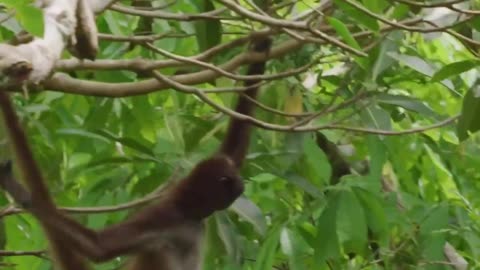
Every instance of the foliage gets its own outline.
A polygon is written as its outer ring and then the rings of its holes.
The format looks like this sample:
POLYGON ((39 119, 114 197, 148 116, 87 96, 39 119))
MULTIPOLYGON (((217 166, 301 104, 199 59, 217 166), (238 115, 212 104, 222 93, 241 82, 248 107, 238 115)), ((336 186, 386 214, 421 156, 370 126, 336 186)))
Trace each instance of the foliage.
MULTIPOLYGON (((423 31, 439 25, 413 22, 416 18, 440 16, 437 8, 422 8, 420 3, 441 7, 440 1, 334 1, 332 7, 323 11, 322 31, 367 56, 357 55, 329 42, 306 44, 280 58, 268 60, 269 73, 277 73, 315 62, 308 72, 271 81, 265 85, 259 102, 272 108, 292 114, 317 113, 319 117, 303 123, 302 127, 319 126, 318 130, 303 132, 284 132, 255 129, 248 159, 242 172, 247 184, 245 195, 232 206, 230 211, 217 214, 208 221, 208 243, 205 256, 205 269, 451 269, 452 260, 443 254, 447 241, 469 264, 470 269, 480 269, 480 152, 477 115, 480 108, 478 97, 479 45, 478 36, 480 16, 465 19, 437 17, 432 22, 453 25, 441 31, 423 31), (323 134, 341 156, 332 155, 332 148, 322 146, 318 139, 323 134), (347 164, 352 173, 338 175, 339 157, 347 164), (443 121, 461 113, 458 123, 443 121), (460 34, 470 36, 469 40, 458 38, 460 34), (399 24, 389 25, 382 19, 399 24), (427 128, 438 123, 438 129, 427 128)), ((171 89, 143 95, 117 98, 70 94, 57 91, 45 91, 16 96, 16 101, 37 158, 59 205, 73 207, 115 206, 143 197, 170 179, 172 175, 184 174, 198 161, 214 152, 222 139, 228 118, 194 96, 171 89)), ((139 31, 146 24, 154 34, 167 33, 152 43, 157 47, 182 56, 196 55, 207 49, 248 35, 250 31, 264 29, 261 25, 231 12, 221 13, 237 17, 231 20, 152 20, 145 22, 146 18, 108 10, 97 18, 99 32, 124 37, 149 34, 139 31)), ((40 227, 28 214, 5 216, 2 226, 3 249, 9 251, 28 251, 44 249, 46 245, 40 227)), ((113 83, 139 82, 146 75, 138 70, 119 69, 86 69, 79 66, 68 71, 70 76, 85 80, 113 83)), ((117 42, 103 38, 99 59, 166 59, 135 42, 117 42)), ((38 32, 38 17, 23 5, 13 17, 3 23, 0 32, 3 41, 8 41, 22 29, 38 32)), ((77 215, 88 227, 99 228, 121 221, 136 209, 77 215)), ((166 6, 162 11, 192 13, 209 12, 222 6, 219 2, 182 0, 166 6)), ((313 1, 272 1, 278 16, 288 18, 309 10, 319 4, 313 1)), ((50 261, 34 256, 4 256, 1 263, 15 264, 16 269, 50 269, 50 261)), ((300 118, 258 109, 256 118, 269 123, 289 125, 300 118)), ((215 55, 211 62, 218 66, 245 51, 246 46, 236 46, 215 55)), ((235 80, 223 77, 194 86, 206 90, 237 85, 235 80)), ((208 97, 222 106, 232 107, 237 94, 227 93, 209 93, 208 97)), ((165 75, 196 72, 203 68, 189 64, 160 69, 165 75)), ((275 45, 293 38, 285 30, 274 32, 275 45)), ((113 260, 94 269, 113 269, 121 264, 122 260, 113 260)), ((8 205, 8 198, 1 196, 2 205, 8 205)), ((0 156, 7 157, 6 149, 0 149, 0 156)), ((2 148, 6 143, 0 138, 2 148)))

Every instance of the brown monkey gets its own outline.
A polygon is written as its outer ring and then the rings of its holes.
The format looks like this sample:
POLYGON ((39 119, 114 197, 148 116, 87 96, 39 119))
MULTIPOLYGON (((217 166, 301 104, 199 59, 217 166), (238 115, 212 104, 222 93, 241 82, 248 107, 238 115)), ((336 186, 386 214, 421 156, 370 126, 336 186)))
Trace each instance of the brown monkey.
POLYGON ((199 269, 200 255, 199 251, 203 229, 202 220, 217 210, 222 210, 228 207, 243 191, 243 183, 239 177, 234 163, 226 156, 216 156, 198 164, 188 176, 177 185, 166 191, 166 195, 160 201, 124 222, 110 227, 97 232, 86 228, 61 213, 57 209, 45 208, 39 204, 33 196, 34 192, 29 193, 13 179, 8 163, 0 167, 0 183, 20 204, 28 209, 40 220, 47 231, 51 231, 57 239, 62 239, 61 243, 71 250, 83 255, 96 262, 105 261, 124 254, 135 254, 129 269, 199 269))
MULTIPOLYGON (((0 91, 0 106, 4 113, 4 117, 23 177, 30 191, 29 192, 16 182, 12 175, 8 164, 0 167, 0 185, 33 214, 40 221, 53 245, 52 249, 56 248, 55 243, 59 243, 72 254, 79 254, 97 262, 108 260, 121 255, 131 254, 133 258, 129 261, 128 269, 139 270, 155 269, 164 270, 196 270, 201 268, 200 244, 203 233, 203 220, 217 210, 224 210, 243 193, 243 183, 238 174, 239 169, 246 154, 249 143, 250 125, 247 121, 232 118, 224 141, 218 152, 212 157, 199 163, 186 178, 167 190, 165 196, 159 201, 123 222, 99 231, 89 229, 59 212, 54 205, 46 188, 39 170, 33 158, 25 137, 6 93, 0 91)), ((251 115, 255 106, 241 95, 235 111, 245 114, 251 115)), ((272 42, 268 38, 254 42, 251 51, 259 53, 268 53, 272 42)), ((265 61, 250 64, 248 71, 249 75, 263 74, 265 69, 265 61)), ((255 98, 258 91, 257 86, 247 90, 245 94, 255 98)), ((246 81, 246 87, 258 84, 257 80, 246 81)), ((58 261, 68 260, 65 256, 58 261)), ((82 269, 64 267, 64 269, 82 269)))

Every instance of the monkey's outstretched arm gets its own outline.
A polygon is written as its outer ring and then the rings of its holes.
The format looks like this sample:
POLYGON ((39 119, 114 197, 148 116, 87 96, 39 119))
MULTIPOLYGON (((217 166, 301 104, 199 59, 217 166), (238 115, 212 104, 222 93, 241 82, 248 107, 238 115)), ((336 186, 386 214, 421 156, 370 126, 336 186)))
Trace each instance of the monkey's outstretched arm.
POLYGON ((164 237, 168 234, 175 235, 174 227, 187 223, 172 209, 164 208, 152 208, 141 212, 142 216, 138 216, 126 221, 106 228, 99 231, 95 231, 87 228, 74 220, 60 213, 57 214, 55 218, 50 217, 47 223, 50 228, 62 236, 64 240, 70 243, 70 247, 91 260, 97 262, 107 261, 113 258, 124 255, 140 253, 149 245, 156 242, 162 243, 164 237))
POLYGON ((87 228, 55 209, 45 209, 37 204, 31 194, 13 177, 11 169, 11 163, 0 164, 0 186, 8 192, 14 199, 18 203, 27 210, 31 212, 35 217, 43 223, 45 228, 58 238, 68 244, 64 248, 75 251, 96 262, 104 261, 139 250, 144 246, 149 243, 156 237, 161 241, 163 231, 170 233, 175 233, 172 228, 181 224, 188 224, 188 221, 182 217, 174 207, 167 203, 162 206, 146 209, 133 218, 120 224, 112 226, 98 232, 87 228))
MULTIPOLYGON (((226 135, 220 148, 219 152, 228 156, 233 160, 238 168, 240 168, 248 150, 250 139, 251 129, 251 125, 248 121, 234 118, 231 118, 226 135)), ((243 95, 247 95, 251 98, 255 99, 258 93, 258 84, 261 80, 249 80, 244 83, 246 87, 253 86, 245 91, 238 99, 235 111, 245 115, 252 115, 255 105, 248 98, 243 95)), ((252 52, 259 53, 268 54, 272 43, 272 40, 268 38, 260 39, 252 43, 250 51, 252 52)), ((265 71, 265 61, 263 61, 250 64, 247 71, 247 75, 262 75, 265 71)))

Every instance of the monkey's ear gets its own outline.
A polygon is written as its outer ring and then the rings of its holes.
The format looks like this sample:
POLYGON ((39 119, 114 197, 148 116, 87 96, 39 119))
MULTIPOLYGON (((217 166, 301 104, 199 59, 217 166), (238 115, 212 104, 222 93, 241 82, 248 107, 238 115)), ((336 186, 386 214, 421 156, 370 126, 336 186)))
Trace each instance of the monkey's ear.
POLYGON ((8 161, 1 162, 0 165, 0 174, 4 176, 8 175, 12 175, 12 161, 10 160, 6 160, 8 161))

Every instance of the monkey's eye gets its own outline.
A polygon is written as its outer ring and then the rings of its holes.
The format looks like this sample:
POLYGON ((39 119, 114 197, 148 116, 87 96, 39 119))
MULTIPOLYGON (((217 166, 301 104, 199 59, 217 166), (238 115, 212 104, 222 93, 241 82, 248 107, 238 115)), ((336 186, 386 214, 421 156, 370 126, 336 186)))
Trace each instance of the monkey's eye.
POLYGON ((223 176, 219 178, 220 185, 221 184, 225 190, 225 187, 227 190, 232 191, 234 187, 234 179, 231 177, 227 176, 223 176))
POLYGON ((230 195, 234 193, 235 189, 234 184, 235 183, 234 179, 228 176, 223 176, 219 178, 219 181, 223 191, 227 193, 224 193, 230 195))
POLYGON ((219 178, 219 182, 227 182, 225 183, 231 182, 232 178, 231 178, 227 176, 223 176, 219 178))
POLYGON ((230 204, 243 193, 244 189, 244 187, 243 183, 239 177, 240 176, 233 175, 229 176, 223 176, 219 178, 218 177, 219 183, 220 184, 216 186, 221 189, 220 192, 224 195, 222 195, 225 203, 226 203, 225 207, 230 204))

